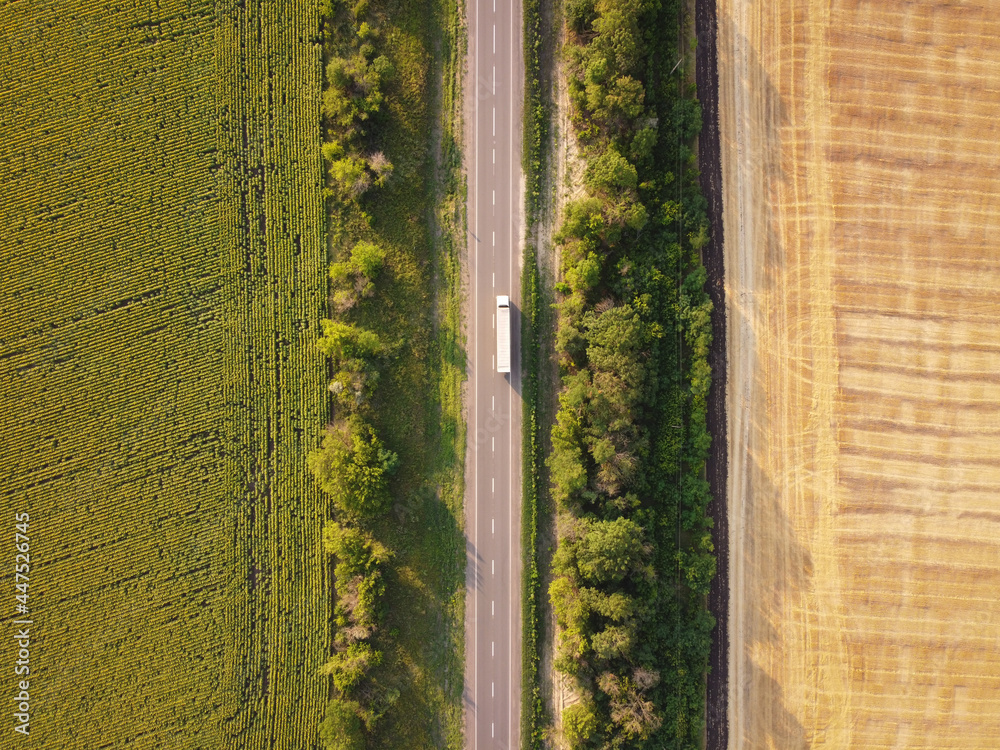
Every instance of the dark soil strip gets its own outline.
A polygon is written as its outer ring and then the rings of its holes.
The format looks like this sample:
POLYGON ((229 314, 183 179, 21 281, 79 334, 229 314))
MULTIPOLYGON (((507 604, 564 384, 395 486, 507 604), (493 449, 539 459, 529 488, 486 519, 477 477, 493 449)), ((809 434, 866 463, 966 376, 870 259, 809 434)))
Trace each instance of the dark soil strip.
POLYGON ((713 342, 709 356, 713 377, 709 395, 708 428, 713 440, 707 468, 712 497, 708 512, 714 520, 714 542, 717 559, 717 573, 709 593, 709 608, 717 622, 710 654, 710 670, 707 687, 707 721, 706 750, 728 750, 728 636, 729 564, 727 502, 728 457, 727 452, 726 386, 727 377, 721 170, 718 108, 717 35, 716 0, 696 0, 696 30, 697 38, 696 63, 698 96, 702 107, 703 126, 699 139, 699 156, 701 188, 708 201, 708 215, 712 228, 710 241, 703 250, 703 261, 708 273, 709 294, 714 306, 712 314, 713 342))

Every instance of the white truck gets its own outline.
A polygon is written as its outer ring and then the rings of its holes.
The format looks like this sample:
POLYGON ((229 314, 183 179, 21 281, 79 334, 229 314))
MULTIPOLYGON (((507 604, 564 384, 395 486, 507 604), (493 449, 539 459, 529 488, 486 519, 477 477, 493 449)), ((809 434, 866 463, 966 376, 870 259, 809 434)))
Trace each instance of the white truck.
POLYGON ((510 307, 508 295, 498 295, 497 300, 496 321, 497 343, 497 353, 496 368, 498 373, 511 373, 511 353, 510 307))

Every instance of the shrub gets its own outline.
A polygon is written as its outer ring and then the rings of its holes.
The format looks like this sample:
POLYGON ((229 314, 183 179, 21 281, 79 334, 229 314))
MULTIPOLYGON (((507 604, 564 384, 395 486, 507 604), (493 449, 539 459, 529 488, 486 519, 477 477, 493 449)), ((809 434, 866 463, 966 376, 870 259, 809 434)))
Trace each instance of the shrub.
POLYGON ((321 351, 338 363, 343 360, 372 358, 383 354, 386 349, 379 336, 372 331, 347 323, 325 319, 321 321, 322 335, 317 344, 321 351))
POLYGON ((321 742, 324 750, 365 750, 365 739, 360 716, 361 708, 356 702, 335 698, 328 703, 325 716, 319 728, 321 742))
POLYGON ((358 241, 351 250, 345 260, 331 264, 329 274, 333 296, 332 300, 336 311, 342 313, 353 307, 360 299, 373 297, 375 289, 374 282, 384 265, 386 257, 385 250, 368 241, 358 241))
POLYGON ((398 462, 397 454, 386 449, 372 427, 359 419, 353 419, 347 429, 330 431, 323 440, 321 449, 310 454, 308 462, 322 489, 329 494, 336 507, 349 518, 359 521, 371 520, 385 514, 392 502, 387 482, 398 462))
POLYGON ((321 669, 321 674, 331 675, 335 686, 342 693, 347 693, 358 685, 372 667, 376 666, 381 662, 382 654, 365 642, 355 642, 347 646, 344 650, 334 654, 321 669))
POLYGON ((595 0, 566 0, 564 7, 564 13, 567 25, 571 30, 578 34, 582 34, 588 31, 596 16, 595 4, 595 0))
POLYGON ((634 521, 623 517, 610 521, 589 522, 585 527, 585 532, 577 544, 577 563, 580 573, 584 579, 597 583, 618 582, 639 565, 646 552, 643 542, 643 528, 634 521))
POLYGON ((564 736, 570 747, 574 749, 587 747, 590 739, 596 734, 598 727, 598 717, 591 700, 586 700, 567 707, 563 712, 562 718, 564 736))

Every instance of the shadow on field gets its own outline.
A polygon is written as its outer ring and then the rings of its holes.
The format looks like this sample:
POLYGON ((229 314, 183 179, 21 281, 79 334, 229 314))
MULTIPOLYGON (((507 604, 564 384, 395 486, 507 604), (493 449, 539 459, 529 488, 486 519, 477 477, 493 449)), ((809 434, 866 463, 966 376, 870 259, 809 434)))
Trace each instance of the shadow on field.
POLYGON ((800 722, 784 708, 784 700, 783 691, 780 685, 752 662, 748 662, 749 666, 749 686, 775 699, 766 704, 769 709, 766 722, 768 728, 766 732, 753 731, 750 736, 744 738, 741 746, 753 750, 771 748, 779 748, 783 750, 808 750, 809 748, 804 729, 800 722))
POLYGON ((463 685, 462 666, 449 639, 454 637, 451 627, 456 617, 455 593, 464 594, 464 575, 463 534, 449 508, 433 489, 424 486, 396 503, 393 513, 395 528, 385 539, 396 555, 396 564, 386 566, 386 617, 384 629, 389 636, 384 660, 378 671, 378 680, 393 691, 399 691, 399 710, 386 712, 380 732, 390 736, 409 737, 415 746, 442 747, 446 745, 446 728, 437 721, 458 701, 463 685))
MULTIPOLYGON (((713 440, 707 468, 712 497, 708 512, 714 521, 713 537, 719 570, 709 590, 709 608, 717 622, 711 648, 706 707, 706 750, 726 750, 729 745, 728 709, 729 701, 729 495, 729 420, 727 416, 728 373, 728 337, 754 331, 753 300, 738 297, 727 304, 723 210, 718 55, 720 41, 727 56, 736 48, 744 50, 742 96, 754 97, 746 112, 727 112, 730 116, 743 117, 744 138, 739 147, 760 146, 760 170, 743 178, 761 181, 750 187, 750 195, 766 197, 749 207, 756 215, 745 218, 754 222, 766 240, 759 249, 768 262, 754 264, 764 275, 761 291, 774 291, 774 281, 768 273, 781 249, 774 213, 768 200, 776 183, 785 179, 781 166, 781 126, 789 122, 784 103, 741 31, 729 17, 719 19, 715 0, 696 0, 696 77, 704 124, 699 140, 700 185, 708 203, 708 214, 712 228, 710 241, 703 250, 703 261, 708 273, 708 291, 713 304, 712 320, 713 342, 708 359, 713 375, 709 395, 708 428, 713 440), (727 320, 727 309, 735 311, 735 320, 727 320), (763 140, 749 140, 751 134, 763 134, 763 140)), ((720 103, 724 111, 739 104, 734 100, 720 103)), ((757 556, 738 549, 734 552, 752 560, 757 556)), ((726 153, 731 153, 735 144, 726 142, 726 153)), ((729 195, 729 200, 739 200, 739 195, 729 195)), ((755 502, 756 488, 748 501, 755 502)), ((773 641, 774 632, 765 636, 773 641)), ((736 234, 730 241, 739 242, 736 234)))

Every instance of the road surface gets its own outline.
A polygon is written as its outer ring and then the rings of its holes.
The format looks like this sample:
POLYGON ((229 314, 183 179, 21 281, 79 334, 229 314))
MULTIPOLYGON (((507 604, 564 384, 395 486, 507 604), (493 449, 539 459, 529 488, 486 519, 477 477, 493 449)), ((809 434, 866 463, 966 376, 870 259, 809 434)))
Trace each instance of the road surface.
POLYGON ((521 554, 520 550, 521 488, 520 266, 522 237, 521 118, 523 95, 522 11, 519 0, 474 0, 468 4, 469 48, 467 98, 469 277, 469 429, 466 496, 467 582, 466 744, 472 750, 519 748, 521 649, 521 554), (510 295, 512 338, 511 374, 496 372, 496 296, 510 295))

